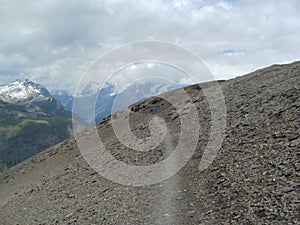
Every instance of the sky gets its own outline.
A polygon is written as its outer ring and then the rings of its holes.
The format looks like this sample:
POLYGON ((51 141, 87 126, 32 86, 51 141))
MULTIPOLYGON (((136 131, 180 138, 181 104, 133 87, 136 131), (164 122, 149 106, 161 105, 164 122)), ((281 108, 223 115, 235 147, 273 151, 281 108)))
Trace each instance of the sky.
POLYGON ((121 45, 132 42, 147 40, 167 41, 189 49, 199 56, 212 73, 216 79, 228 79, 251 72, 257 69, 277 63, 289 63, 300 59, 300 0, 211 0, 151 0, 147 1, 137 0, 87 0, 67 1, 47 0, 35 1, 31 0, 23 1, 12 0, 8 1, 0 0, 0 84, 5 84, 17 79, 27 78, 43 85, 50 90, 61 89, 74 92, 77 84, 89 67, 102 55, 121 45))

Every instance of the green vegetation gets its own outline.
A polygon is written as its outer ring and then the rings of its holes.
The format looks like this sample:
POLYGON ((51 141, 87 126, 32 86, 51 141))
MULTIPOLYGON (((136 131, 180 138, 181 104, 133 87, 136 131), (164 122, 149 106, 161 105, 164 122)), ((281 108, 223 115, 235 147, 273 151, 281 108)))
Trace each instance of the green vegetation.
POLYGON ((0 101, 0 172, 24 160, 45 149, 70 137, 70 130, 72 122, 70 117, 66 117, 58 116, 52 113, 42 110, 36 107, 32 107, 9 104, 10 103, 4 103, 0 101))
POLYGON ((0 162, 0 172, 1 172, 7 169, 7 167, 6 163, 4 163, 0 162))

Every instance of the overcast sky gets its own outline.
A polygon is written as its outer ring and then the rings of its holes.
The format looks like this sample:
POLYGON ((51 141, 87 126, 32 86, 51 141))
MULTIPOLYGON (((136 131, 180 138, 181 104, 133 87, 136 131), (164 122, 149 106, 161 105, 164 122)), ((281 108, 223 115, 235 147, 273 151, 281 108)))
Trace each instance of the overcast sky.
POLYGON ((300 0, 202 0, 186 1, 182 0, 140 1, 93 0, 89 1, 57 1, 53 0, 27 1, 1 0, 0 5, 0 84, 4 84, 16 79, 28 78, 45 86, 49 89, 63 89, 74 90, 78 81, 93 62, 103 54, 122 44, 130 42, 146 40, 161 40, 178 44, 191 50, 197 54, 208 67, 217 79, 226 79, 247 73, 259 68, 276 63, 285 63, 300 60, 300 0))

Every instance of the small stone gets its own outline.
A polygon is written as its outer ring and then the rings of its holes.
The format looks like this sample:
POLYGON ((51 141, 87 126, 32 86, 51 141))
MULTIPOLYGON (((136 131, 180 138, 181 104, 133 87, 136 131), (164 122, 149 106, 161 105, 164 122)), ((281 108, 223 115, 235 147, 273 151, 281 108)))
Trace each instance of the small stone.
POLYGON ((281 190, 285 193, 289 193, 288 192, 294 191, 295 187, 293 186, 287 186, 285 187, 281 190))
POLYGON ((288 146, 293 147, 300 146, 300 139, 296 139, 298 140, 294 140, 288 144, 290 145, 288 146))
POLYGON ((66 214, 65 218, 69 218, 74 214, 72 213, 71 213, 67 215, 66 214))

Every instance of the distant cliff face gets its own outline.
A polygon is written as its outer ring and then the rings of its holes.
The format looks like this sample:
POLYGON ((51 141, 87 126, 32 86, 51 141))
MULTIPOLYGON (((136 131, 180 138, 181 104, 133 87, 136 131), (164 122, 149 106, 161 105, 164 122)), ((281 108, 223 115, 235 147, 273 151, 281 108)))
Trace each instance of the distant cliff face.
MULTIPOLYGON (((299 158, 300 140, 299 136, 300 124, 300 61, 286 65, 276 65, 227 81, 219 82, 225 98, 227 126, 222 146, 216 158, 206 170, 199 172, 198 167, 208 141, 212 118, 211 109, 201 88, 197 85, 169 92, 163 95, 179 98, 184 90, 188 93, 199 114, 200 132, 197 149, 188 163, 175 175, 166 181, 149 186, 139 187, 120 185, 103 177, 92 169, 83 158, 73 138, 63 142, 0 174, 0 221, 4 224, 133 224, 299 224, 299 200, 300 184, 299 175, 300 169, 299 158)), ((132 105, 129 118, 132 133, 141 139, 147 139, 151 133, 148 122, 154 117, 163 118, 168 128, 169 138, 165 138, 156 148, 148 152, 133 151, 121 143, 116 136, 112 127, 111 118, 106 119, 95 127, 107 151, 116 159, 130 165, 153 165, 169 157, 170 152, 166 150, 177 145, 180 138, 181 127, 180 114, 172 105, 158 96, 132 105)), ((90 139, 90 129, 80 134, 85 139, 90 139)), ((158 171, 156 176, 160 176, 162 171, 158 171)))
POLYGON ((40 85, 27 80, 18 80, 7 85, 0 86, 0 170, 2 170, 12 166, 45 149, 70 137, 71 133, 71 112, 65 109, 61 103, 51 96, 47 89, 40 85))

